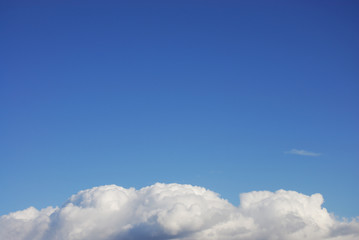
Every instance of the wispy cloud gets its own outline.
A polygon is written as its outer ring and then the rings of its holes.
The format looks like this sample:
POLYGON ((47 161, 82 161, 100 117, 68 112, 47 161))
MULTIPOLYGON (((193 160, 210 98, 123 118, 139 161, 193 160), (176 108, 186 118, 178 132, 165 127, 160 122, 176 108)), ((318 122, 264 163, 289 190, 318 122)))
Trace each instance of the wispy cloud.
POLYGON ((321 154, 322 153, 317 153, 304 150, 292 149, 291 150, 284 153, 291 154, 305 156, 320 156, 321 154))

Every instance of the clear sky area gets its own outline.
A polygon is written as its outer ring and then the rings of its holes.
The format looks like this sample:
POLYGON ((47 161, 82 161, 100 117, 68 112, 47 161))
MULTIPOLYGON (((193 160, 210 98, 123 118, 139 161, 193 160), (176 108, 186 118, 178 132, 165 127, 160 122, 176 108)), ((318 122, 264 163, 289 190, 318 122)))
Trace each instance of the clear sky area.
POLYGON ((184 1, 0 1, 0 216, 33 206, 39 209, 49 206, 61 206, 67 198, 81 190, 108 184, 139 189, 157 182, 187 184, 204 187, 218 193, 235 206, 240 204, 238 194, 262 190, 275 191, 280 189, 291 190, 308 195, 320 192, 325 200, 323 207, 337 216, 351 218, 359 215, 359 1, 202 1, 198 0, 184 1))

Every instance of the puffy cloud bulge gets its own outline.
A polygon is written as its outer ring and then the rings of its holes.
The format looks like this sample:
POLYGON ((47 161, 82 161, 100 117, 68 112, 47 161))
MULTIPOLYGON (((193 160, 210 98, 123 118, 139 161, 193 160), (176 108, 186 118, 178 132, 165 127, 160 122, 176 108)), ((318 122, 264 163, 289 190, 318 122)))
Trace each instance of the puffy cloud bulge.
POLYGON ((22 211, 11 213, 0 217, 0 239, 18 240, 100 240, 144 239, 209 240, 231 239, 242 240, 301 240, 305 239, 316 240, 326 239, 341 240, 350 240, 359 239, 359 219, 349 221, 339 220, 322 208, 323 198, 321 194, 305 195, 292 191, 279 190, 275 192, 259 191, 240 194, 240 204, 237 208, 214 192, 201 187, 189 185, 158 183, 138 190, 132 188, 128 189, 114 185, 101 186, 81 191, 73 196, 61 207, 50 207, 40 210, 31 207, 22 211))

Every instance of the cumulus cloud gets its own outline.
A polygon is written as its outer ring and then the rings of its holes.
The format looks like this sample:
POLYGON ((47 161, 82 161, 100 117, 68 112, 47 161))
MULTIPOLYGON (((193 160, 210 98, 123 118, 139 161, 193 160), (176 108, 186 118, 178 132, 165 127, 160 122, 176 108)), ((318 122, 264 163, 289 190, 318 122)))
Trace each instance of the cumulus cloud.
POLYGON ((146 239, 161 240, 169 239, 184 240, 274 240, 301 240, 305 239, 316 240, 350 240, 359 239, 359 219, 349 221, 339 220, 322 207, 323 199, 322 194, 304 195, 294 191, 279 190, 275 192, 257 191, 240 194, 240 206, 234 206, 214 192, 197 186, 174 184, 164 184, 158 183, 138 190, 131 188, 127 189, 114 185, 101 186, 81 191, 74 195, 61 207, 50 207, 40 210, 32 207, 0 217, 0 239, 17 240, 128 240, 146 239))
POLYGON ((292 149, 289 151, 285 152, 285 153, 297 155, 306 156, 319 156, 322 154, 318 153, 312 152, 304 150, 292 149))

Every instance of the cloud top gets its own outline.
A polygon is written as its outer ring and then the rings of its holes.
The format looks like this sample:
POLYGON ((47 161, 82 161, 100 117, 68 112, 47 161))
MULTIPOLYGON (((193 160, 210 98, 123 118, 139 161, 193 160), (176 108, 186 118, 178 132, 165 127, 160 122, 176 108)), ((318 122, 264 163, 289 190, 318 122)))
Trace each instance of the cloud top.
POLYGON ((305 156, 319 156, 322 154, 318 153, 312 152, 304 150, 292 149, 291 150, 286 152, 286 153, 291 154, 305 156))
POLYGON ((60 208, 49 207, 41 210, 32 207, 0 217, 0 239, 17 240, 105 240, 140 239, 213 240, 226 239, 247 240, 264 239, 293 240, 314 239, 353 240, 359 238, 359 220, 345 221, 339 221, 324 208, 322 208, 323 198, 321 194, 305 195, 292 191, 279 190, 275 192, 259 191, 240 194, 240 206, 234 206, 214 192, 197 186, 187 185, 158 183, 138 190, 131 188, 127 189, 114 185, 101 186, 81 191, 73 196, 60 208))

